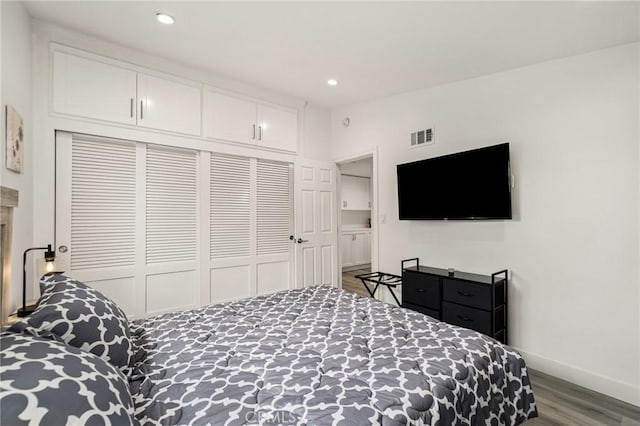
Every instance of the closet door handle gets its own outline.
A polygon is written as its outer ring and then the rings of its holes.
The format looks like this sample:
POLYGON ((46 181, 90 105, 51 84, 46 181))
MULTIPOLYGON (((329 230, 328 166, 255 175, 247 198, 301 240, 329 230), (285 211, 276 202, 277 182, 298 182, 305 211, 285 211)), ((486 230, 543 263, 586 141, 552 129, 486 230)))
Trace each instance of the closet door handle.
POLYGON ((262 140, 262 126, 258 126, 258 139, 259 141, 262 140))
POLYGON ((140 103, 140 119, 143 119, 143 102, 145 101, 141 100, 140 103))
POLYGON ((134 116, 134 98, 130 98, 130 117, 133 118, 134 116))
POLYGON ((253 124, 253 134, 252 139, 254 139, 255 141, 256 137, 256 126, 257 125, 253 124))

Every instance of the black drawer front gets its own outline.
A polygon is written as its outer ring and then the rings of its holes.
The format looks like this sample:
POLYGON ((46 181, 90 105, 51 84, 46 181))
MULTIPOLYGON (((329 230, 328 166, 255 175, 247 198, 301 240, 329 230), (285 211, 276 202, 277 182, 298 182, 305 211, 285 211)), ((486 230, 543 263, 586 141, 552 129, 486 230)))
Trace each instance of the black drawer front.
POLYGON ((438 320, 440 320, 441 319, 440 312, 437 310, 430 309, 425 307, 414 305, 407 303, 403 303, 403 307, 418 312, 422 313, 438 320))
POLYGON ((440 278, 419 273, 415 273, 408 271, 403 271, 402 294, 402 299, 404 303, 426 307, 435 310, 440 310, 440 278))
POLYGON ((444 300, 482 309, 489 310, 491 309, 491 285, 475 284, 463 281, 448 279, 444 278, 443 281, 443 298, 444 300))
POLYGON ((447 323, 460 326, 474 330, 482 333, 491 336, 491 313, 485 311, 447 302, 443 302, 443 321, 447 322, 447 323))

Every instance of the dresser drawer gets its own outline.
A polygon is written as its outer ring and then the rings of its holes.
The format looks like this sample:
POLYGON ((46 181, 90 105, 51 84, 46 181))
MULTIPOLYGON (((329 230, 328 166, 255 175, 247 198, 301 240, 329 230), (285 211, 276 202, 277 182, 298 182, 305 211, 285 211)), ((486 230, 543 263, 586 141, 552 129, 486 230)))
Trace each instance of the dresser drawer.
POLYGON ((443 278, 443 299, 447 301, 453 302, 468 306, 487 310, 491 310, 491 285, 475 284, 457 280, 443 278))
POLYGON ((426 307, 435 310, 440 310, 440 300, 441 296, 440 289, 440 278, 418 273, 414 273, 410 271, 403 271, 402 294, 402 299, 404 303, 426 307))
POLYGON ((440 320, 441 318, 440 312, 437 310, 430 309, 422 306, 413 305, 409 303, 403 303, 403 307, 414 311, 422 313, 431 317, 435 319, 440 320))
POLYGON ((459 326, 471 329, 487 335, 491 336, 491 313, 482 310, 447 302, 443 302, 443 310, 442 317, 444 321, 450 324, 459 326))

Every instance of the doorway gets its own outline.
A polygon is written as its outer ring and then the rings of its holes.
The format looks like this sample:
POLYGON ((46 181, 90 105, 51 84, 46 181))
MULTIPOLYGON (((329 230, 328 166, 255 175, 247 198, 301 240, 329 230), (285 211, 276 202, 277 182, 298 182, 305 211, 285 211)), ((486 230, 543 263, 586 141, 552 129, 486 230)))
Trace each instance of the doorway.
POLYGON ((340 204, 339 236, 340 240, 340 264, 342 289, 365 296, 369 296, 361 281, 355 277, 360 274, 371 272, 372 268, 373 241, 372 226, 376 224, 373 219, 374 207, 374 167, 373 154, 337 163, 340 176, 339 182, 340 204))

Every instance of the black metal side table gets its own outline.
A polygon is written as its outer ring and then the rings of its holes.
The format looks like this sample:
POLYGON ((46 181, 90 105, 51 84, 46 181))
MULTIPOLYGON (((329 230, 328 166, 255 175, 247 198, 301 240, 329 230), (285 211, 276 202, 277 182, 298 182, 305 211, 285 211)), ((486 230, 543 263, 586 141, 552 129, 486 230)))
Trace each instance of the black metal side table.
POLYGON ((402 277, 400 276, 382 272, 370 272, 372 273, 361 274, 354 277, 360 279, 372 298, 375 298, 375 294, 380 285, 386 286, 393 297, 398 306, 402 306, 392 289, 402 285, 402 277), (366 283, 375 284, 375 286, 372 291, 370 286, 366 283))

